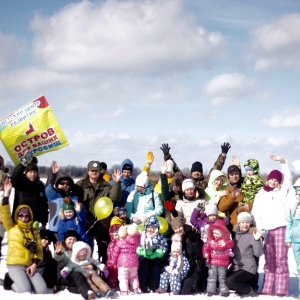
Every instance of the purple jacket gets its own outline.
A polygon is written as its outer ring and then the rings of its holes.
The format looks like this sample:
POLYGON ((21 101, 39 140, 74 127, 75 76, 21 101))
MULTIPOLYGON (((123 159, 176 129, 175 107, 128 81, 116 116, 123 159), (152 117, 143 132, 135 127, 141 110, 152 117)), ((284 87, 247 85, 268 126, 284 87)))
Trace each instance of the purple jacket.
POLYGON ((131 236, 128 235, 124 238, 120 238, 116 243, 112 254, 112 258, 111 261, 115 264, 117 264, 117 267, 122 267, 127 268, 138 267, 139 264, 138 259, 136 252, 137 247, 140 245, 140 234, 138 233, 137 235, 131 236))

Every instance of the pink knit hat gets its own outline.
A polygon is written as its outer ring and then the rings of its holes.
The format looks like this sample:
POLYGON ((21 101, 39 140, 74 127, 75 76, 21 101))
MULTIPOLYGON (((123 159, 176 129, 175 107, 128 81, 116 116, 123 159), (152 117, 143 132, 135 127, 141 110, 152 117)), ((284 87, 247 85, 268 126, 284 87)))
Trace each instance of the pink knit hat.
POLYGON ((276 179, 279 183, 280 185, 282 182, 283 177, 281 172, 277 170, 272 170, 269 174, 267 178, 267 180, 274 179, 276 179))

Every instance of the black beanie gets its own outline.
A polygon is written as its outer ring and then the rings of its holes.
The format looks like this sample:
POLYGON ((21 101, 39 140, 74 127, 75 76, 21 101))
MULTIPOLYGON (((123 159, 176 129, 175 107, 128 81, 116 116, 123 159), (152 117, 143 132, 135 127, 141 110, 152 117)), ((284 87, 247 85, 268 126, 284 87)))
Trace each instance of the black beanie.
POLYGON ((34 162, 33 164, 32 162, 28 164, 25 170, 25 174, 30 171, 32 171, 32 170, 37 172, 38 174, 38 167, 34 162))
POLYGON ((202 174, 203 174, 203 170, 202 165, 200 162, 197 161, 192 164, 191 173, 197 171, 201 173, 202 174))
POLYGON ((64 241, 69 237, 75 237, 78 241, 79 239, 79 237, 77 233, 74 229, 70 229, 65 233, 64 237, 64 241))
POLYGON ((125 164, 123 167, 122 171, 125 170, 131 171, 132 173, 132 166, 129 164, 125 164))
POLYGON ((104 162, 100 162, 100 168, 106 170, 107 170, 107 164, 104 162))

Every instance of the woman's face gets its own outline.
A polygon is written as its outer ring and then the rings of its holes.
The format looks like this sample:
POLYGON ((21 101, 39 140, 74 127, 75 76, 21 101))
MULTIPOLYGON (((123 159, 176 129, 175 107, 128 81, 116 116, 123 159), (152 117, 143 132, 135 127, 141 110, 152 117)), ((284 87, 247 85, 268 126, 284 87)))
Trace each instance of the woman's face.
POLYGON ((174 228, 174 232, 177 234, 182 235, 184 234, 184 227, 182 226, 178 226, 174 228))
POLYGON ((224 180, 223 177, 217 177, 214 182, 214 186, 217 188, 220 188, 223 184, 224 180))
POLYGON ((279 184, 278 180, 274 179, 269 179, 268 182, 269 187, 273 188, 277 188, 279 185, 279 184))
POLYGON ((184 195, 190 197, 192 197, 194 194, 195 189, 193 188, 188 188, 184 190, 184 195))
POLYGON ((34 170, 30 170, 32 171, 28 171, 26 174, 26 177, 31 181, 35 181, 38 175, 38 173, 34 170))
POLYGON ((65 191, 66 192, 69 190, 70 186, 70 184, 68 180, 63 180, 58 184, 58 188, 65 191))
POLYGON ((65 239, 65 243, 64 241, 66 247, 68 250, 72 250, 72 247, 75 242, 77 242, 77 239, 74 237, 67 237, 69 238, 65 239))
POLYGON ((250 222, 248 221, 241 221, 238 225, 240 230, 243 231, 248 231, 250 227, 250 222))

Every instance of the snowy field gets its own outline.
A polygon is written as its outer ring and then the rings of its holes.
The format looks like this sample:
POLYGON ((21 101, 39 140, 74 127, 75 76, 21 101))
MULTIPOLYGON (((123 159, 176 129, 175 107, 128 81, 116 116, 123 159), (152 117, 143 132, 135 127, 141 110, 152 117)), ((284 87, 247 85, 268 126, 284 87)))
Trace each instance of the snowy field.
MULTIPOLYGON (((79 299, 84 299, 80 296, 82 295, 70 293, 66 290, 55 294, 52 293, 52 290, 48 289, 48 294, 43 295, 27 294, 19 294, 9 291, 4 290, 2 285, 0 285, 0 299, 6 300, 7 299, 11 300, 18 299, 38 299, 46 298, 49 299, 70 299, 74 300, 79 299)), ((289 290, 289 295, 283 299, 294 299, 299 295, 298 288, 298 282, 297 271, 293 254, 291 248, 289 251, 289 269, 290 273, 289 290)), ((2 257, 0 263, 0 279, 3 279, 5 274, 7 270, 6 265, 7 242, 5 237, 2 244, 2 257)), ((144 299, 153 299, 153 294, 132 295, 124 296, 119 296, 117 292, 113 298, 119 298, 130 299, 132 298, 137 299, 142 297, 144 299)), ((179 300, 189 297, 190 298, 202 296, 206 297, 205 294, 199 294, 187 296, 170 296, 167 294, 155 294, 155 298, 163 300, 165 296, 174 297, 179 300)), ((261 257, 260 261, 259 272, 259 282, 260 288, 264 276, 263 271, 264 257, 261 257)), ((239 298, 233 291, 228 298, 225 299, 235 298, 235 299, 239 298)), ((276 296, 270 297, 272 296, 259 295, 259 298, 273 298, 280 298, 276 296)), ((225 298, 217 295, 212 297, 212 299, 221 300, 225 298)), ((12 193, 11 197, 12 199, 13 195, 12 193)))

